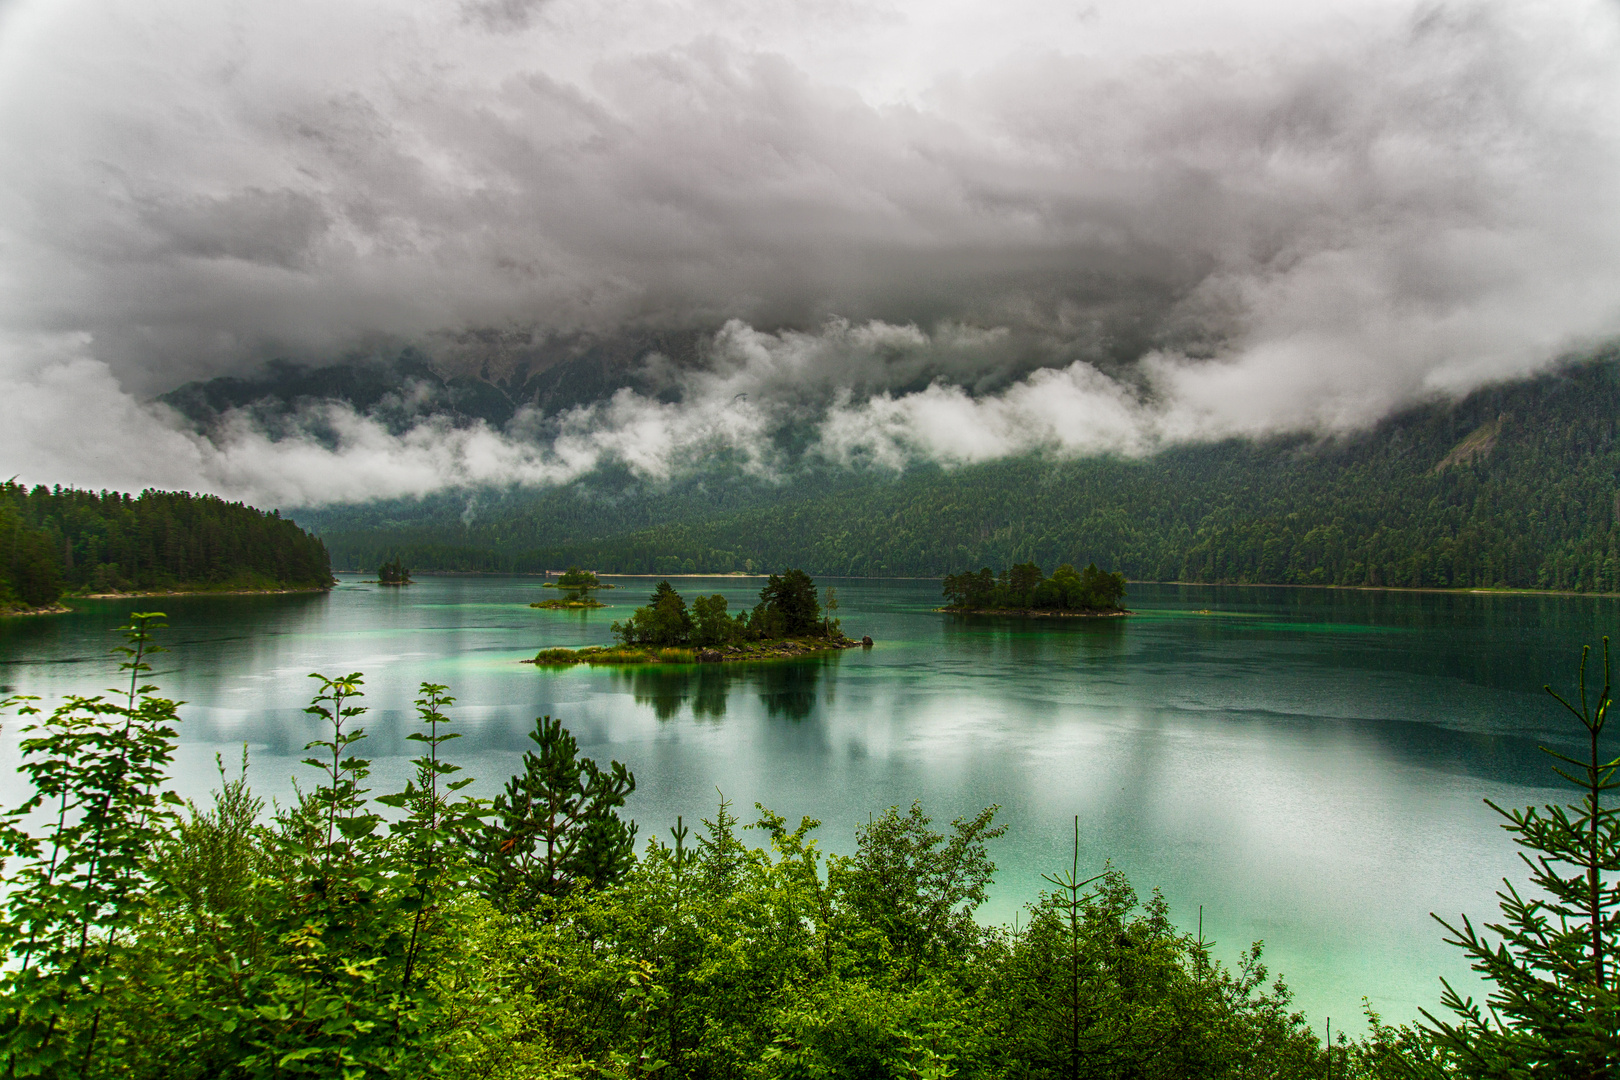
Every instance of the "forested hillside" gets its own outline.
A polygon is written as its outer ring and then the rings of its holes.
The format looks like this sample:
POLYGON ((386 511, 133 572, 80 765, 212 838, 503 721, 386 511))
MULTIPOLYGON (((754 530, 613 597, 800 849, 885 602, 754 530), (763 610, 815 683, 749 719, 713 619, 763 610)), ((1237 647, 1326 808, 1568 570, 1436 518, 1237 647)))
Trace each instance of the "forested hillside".
POLYGON ((130 591, 156 589, 220 589, 321 588, 332 582, 325 545, 288 519, 212 496, 147 490, 139 495, 26 486, 8 481, 0 486, 0 609, 48 606, 66 592, 130 591))
POLYGON ((1459 402, 1414 408, 1356 436, 1324 441, 1305 437, 1181 447, 1144 460, 1105 458, 1060 462, 1029 458, 951 470, 923 466, 901 475, 822 476, 779 487, 688 483, 678 491, 608 499, 583 484, 526 498, 510 494, 455 519, 423 520, 397 504, 388 523, 331 514, 321 529, 339 566, 369 566, 394 553, 418 568, 527 570, 578 564, 609 572, 715 572, 796 564, 816 574, 929 576, 1030 560, 1044 567, 1093 561, 1136 580, 1620 590, 1620 457, 1615 436, 1620 407, 1620 365, 1613 354, 1532 380, 1484 389, 1459 402))

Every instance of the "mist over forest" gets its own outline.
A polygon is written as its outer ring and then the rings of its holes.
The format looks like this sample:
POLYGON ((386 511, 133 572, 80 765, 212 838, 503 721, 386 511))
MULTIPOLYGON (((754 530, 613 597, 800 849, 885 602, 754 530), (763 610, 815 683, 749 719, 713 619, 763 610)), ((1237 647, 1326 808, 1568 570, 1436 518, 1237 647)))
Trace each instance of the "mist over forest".
POLYGON ((785 4, 755 9, 572 3, 460 5, 402 11, 363 2, 222 10, 181 0, 141 0, 110 17, 90 5, 15 3, 0 11, 0 142, 8 164, 0 208, 0 455, 23 482, 201 490, 266 506, 322 506, 492 484, 544 488, 612 468, 660 482, 723 459, 765 480, 786 478, 805 457, 838 468, 958 467, 1024 457, 1142 456, 1219 439, 1338 435, 1587 353, 1620 331, 1620 198, 1614 185, 1617 14, 1607 5, 1339 3, 1303 10, 1263 0, 1225 8, 1073 9, 1023 0, 987 27, 967 8, 785 4))

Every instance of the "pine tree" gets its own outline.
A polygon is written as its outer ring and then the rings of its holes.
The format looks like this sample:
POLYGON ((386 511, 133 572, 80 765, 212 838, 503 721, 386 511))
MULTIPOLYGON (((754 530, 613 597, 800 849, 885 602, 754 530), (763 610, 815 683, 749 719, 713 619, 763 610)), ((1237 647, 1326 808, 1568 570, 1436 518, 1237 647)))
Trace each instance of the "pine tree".
POLYGON ((636 826, 619 818, 617 812, 635 788, 634 776, 617 760, 604 770, 591 759, 579 757, 577 741, 557 719, 539 717, 529 737, 539 749, 524 754, 524 771, 510 779, 503 794, 495 798, 488 823, 478 839, 479 856, 488 874, 487 890, 495 902, 510 910, 531 910, 545 897, 563 895, 580 885, 600 886, 619 878, 633 861, 636 826))
POLYGON ((1620 1074, 1620 970, 1620 890, 1613 877, 1620 868, 1620 807, 1604 804, 1605 795, 1620 786, 1614 777, 1620 758, 1605 760, 1599 746, 1611 701, 1609 642, 1604 638, 1603 687, 1594 704, 1588 701, 1587 674, 1588 649, 1583 649, 1579 672, 1577 705, 1546 688, 1584 727, 1587 755, 1579 759, 1543 747, 1559 764, 1553 770, 1583 793, 1577 803, 1508 810, 1487 799, 1486 803, 1503 816, 1529 870, 1532 891, 1527 895, 1508 880, 1500 893, 1502 921, 1477 927, 1464 915, 1460 927, 1435 916, 1451 935, 1447 940, 1467 952, 1473 968, 1493 984, 1484 1008, 1446 984, 1442 1004, 1458 1017, 1455 1023, 1439 1021, 1426 1011, 1438 1045, 1456 1057, 1463 1075, 1474 1077, 1612 1077, 1620 1074))

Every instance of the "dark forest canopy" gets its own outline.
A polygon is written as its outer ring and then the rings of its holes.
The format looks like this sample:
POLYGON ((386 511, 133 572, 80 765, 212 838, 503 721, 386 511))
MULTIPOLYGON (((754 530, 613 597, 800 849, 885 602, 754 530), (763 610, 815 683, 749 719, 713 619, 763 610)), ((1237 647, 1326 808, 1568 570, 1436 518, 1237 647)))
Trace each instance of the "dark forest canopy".
POLYGON ((1620 592, 1620 441, 1620 364, 1610 356, 1530 380, 1483 389, 1460 402, 1417 407, 1362 433, 1331 440, 1297 437, 1176 447, 1146 459, 1097 458, 1063 462, 1031 457, 946 470, 921 466, 902 475, 823 469, 775 486, 720 472, 653 488, 607 476, 537 493, 495 492, 332 510, 312 515, 339 566, 368 566, 397 551, 422 568, 523 572, 572 563, 623 573, 718 573, 793 564, 820 575, 937 576, 975 565, 1056 564, 1081 550, 1133 580, 1429 587, 1503 587, 1620 592))
POLYGON ((1032 562, 1015 565, 996 576, 989 567, 944 577, 943 590, 948 609, 964 611, 983 610, 1105 612, 1119 612, 1125 594, 1126 580, 1122 574, 1102 572, 1093 562, 1079 572, 1070 564, 1063 564, 1048 578, 1039 566, 1032 562))
POLYGON ((0 610, 53 605, 63 593, 176 590, 323 588, 332 583, 325 544, 273 510, 269 513, 207 495, 147 490, 138 495, 0 483, 0 610))

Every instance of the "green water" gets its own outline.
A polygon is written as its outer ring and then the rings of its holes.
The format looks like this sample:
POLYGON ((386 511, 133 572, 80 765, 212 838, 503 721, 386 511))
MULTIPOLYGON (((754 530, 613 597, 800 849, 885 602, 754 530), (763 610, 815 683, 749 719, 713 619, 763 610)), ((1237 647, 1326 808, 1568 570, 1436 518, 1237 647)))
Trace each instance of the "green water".
MULTIPOLYGON (((1333 592, 1320 590, 1132 586, 1133 618, 1109 621, 972 619, 936 614, 938 583, 838 581, 845 629, 878 645, 818 660, 720 667, 541 670, 516 662, 542 646, 607 643, 609 622, 644 600, 650 580, 602 594, 613 607, 593 612, 544 612, 526 605, 546 595, 535 578, 437 578, 400 590, 346 582, 329 595, 91 602, 74 615, 0 622, 0 686, 48 697, 112 684, 109 631, 128 611, 159 607, 171 616, 155 677, 166 693, 186 700, 176 787, 200 798, 216 784, 215 753, 232 763, 247 743, 257 790, 285 797, 304 743, 319 733, 305 714, 312 672, 366 672, 375 789, 392 790, 404 781, 411 698, 422 680, 451 684, 465 737, 455 748, 487 794, 515 768, 536 714, 560 716, 592 757, 624 760, 639 780, 631 805, 644 837, 712 813, 719 788, 742 809, 759 801, 790 817, 820 818, 825 847, 848 851, 854 826, 874 810, 919 799, 940 822, 996 802, 1010 831, 992 850, 1001 870, 986 918, 1009 921, 1041 886, 1040 875, 1068 865, 1073 815, 1080 815, 1081 865, 1095 872, 1109 858, 1143 891, 1161 888, 1183 926, 1202 918, 1225 957, 1262 938, 1272 972, 1284 972, 1314 1023, 1329 1015, 1349 1027, 1365 994, 1387 1018, 1405 1020, 1438 1000, 1437 976, 1468 977, 1428 912, 1489 914, 1498 877, 1516 871, 1513 849, 1480 798, 1525 805, 1552 795, 1538 742, 1575 748, 1570 729, 1539 686, 1571 683, 1579 648, 1620 623, 1615 601, 1591 598, 1333 592)), ((759 582, 678 581, 684 593, 723 591, 736 607, 752 603, 759 582)), ((15 719, 0 732, 7 801, 19 801, 15 719)))

